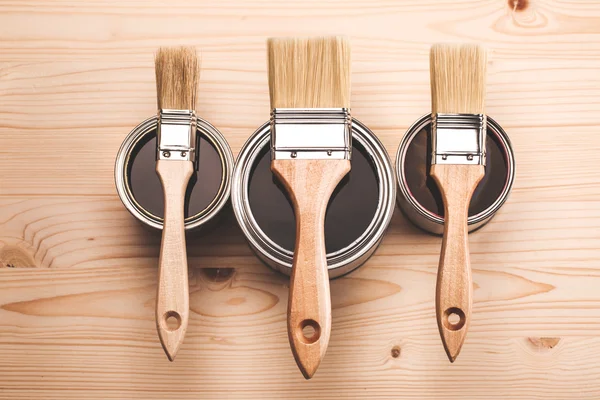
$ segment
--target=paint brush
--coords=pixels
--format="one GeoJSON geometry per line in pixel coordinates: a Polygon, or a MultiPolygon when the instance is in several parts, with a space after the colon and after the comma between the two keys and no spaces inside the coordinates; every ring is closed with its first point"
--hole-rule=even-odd
{"type": "Polygon", "coordinates": [[[436,294],[436,311],[438,326],[444,347],[450,361],[454,362],[463,345],[470,320],[472,304],[472,282],[468,238],[468,209],[474,191],[485,172],[485,148],[486,120],[484,107],[486,64],[486,51],[477,45],[438,45],[432,47],[430,57],[432,112],[432,161],[431,174],[440,190],[444,206],[444,230],[438,272],[436,294]]]}
{"type": "Polygon", "coordinates": [[[159,262],[159,279],[156,308],[156,322],[160,341],[169,360],[173,361],[186,333],[189,315],[189,294],[185,231],[185,215],[184,210],[185,194],[190,178],[193,174],[196,154],[196,118],[195,107],[199,74],[199,63],[194,48],[160,48],[156,55],[155,60],[158,113],[157,157],[156,170],[162,184],[164,199],[164,220],[159,262]]]}
{"type": "Polygon", "coordinates": [[[298,366],[306,379],[311,379],[326,352],[331,330],[331,304],[324,232],[324,223],[327,206],[333,191],[341,180],[350,170],[351,142],[351,120],[349,112],[350,84],[350,49],[346,39],[337,37],[322,37],[318,38],[273,38],[268,40],[268,61],[271,108],[272,156],[271,170],[283,184],[293,205],[296,222],[296,237],[288,306],[288,334],[291,347],[298,366]]]}

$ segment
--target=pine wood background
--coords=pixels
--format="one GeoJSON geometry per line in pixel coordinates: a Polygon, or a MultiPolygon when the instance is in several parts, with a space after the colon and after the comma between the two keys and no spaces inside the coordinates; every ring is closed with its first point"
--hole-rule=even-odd
{"type": "Polygon", "coordinates": [[[375,399],[600,399],[600,101],[600,2],[589,0],[370,0],[243,1],[73,0],[0,0],[0,354],[0,398],[5,399],[375,399]],[[333,329],[328,353],[313,381],[305,381],[295,366],[286,335],[287,278],[268,269],[253,256],[230,212],[213,235],[189,239],[191,314],[187,337],[174,364],[168,362],[160,346],[153,322],[159,237],[146,232],[122,207],[113,185],[113,162],[120,143],[133,126],[156,111],[152,53],[162,45],[195,45],[204,54],[199,113],[223,131],[236,155],[246,138],[269,116],[264,39],[271,35],[347,34],[353,45],[353,115],[370,126],[393,154],[406,128],[429,109],[428,47],[435,41],[481,41],[491,49],[487,112],[503,125],[513,141],[518,163],[515,187],[508,203],[488,226],[470,236],[475,287],[472,325],[463,351],[454,366],[446,360],[434,318],[434,286],[440,239],[414,229],[398,211],[380,249],[364,267],[332,283],[333,329]]]}

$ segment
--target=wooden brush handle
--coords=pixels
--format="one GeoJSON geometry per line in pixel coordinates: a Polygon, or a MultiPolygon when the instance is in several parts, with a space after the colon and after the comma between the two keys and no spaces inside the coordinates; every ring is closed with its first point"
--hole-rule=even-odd
{"type": "Polygon", "coordinates": [[[189,315],[189,293],[184,218],[184,208],[185,194],[189,180],[193,172],[193,162],[187,161],[158,160],[156,166],[156,171],[162,183],[164,195],[164,221],[159,262],[159,271],[156,310],[156,321],[159,337],[164,350],[170,361],[173,361],[186,333],[189,315]]]}
{"type": "Polygon", "coordinates": [[[443,239],[437,278],[436,299],[436,311],[438,326],[445,350],[451,362],[455,360],[459,353],[464,342],[470,321],[472,302],[472,283],[468,239],[468,210],[472,195],[477,185],[484,175],[484,166],[478,165],[453,165],[437,164],[432,166],[431,173],[441,192],[443,200],[445,213],[445,219],[443,239]]]}
{"type": "Polygon", "coordinates": [[[271,169],[284,185],[292,201],[296,219],[296,239],[288,305],[288,335],[293,354],[297,364],[306,379],[310,379],[316,371],[327,349],[331,328],[331,304],[324,232],[324,224],[327,205],[332,193],[340,181],[350,170],[350,160],[272,160],[271,169]]]}

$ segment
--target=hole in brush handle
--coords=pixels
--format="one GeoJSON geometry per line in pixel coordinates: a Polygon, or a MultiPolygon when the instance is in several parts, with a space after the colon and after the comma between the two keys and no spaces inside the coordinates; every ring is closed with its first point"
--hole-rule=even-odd
{"type": "Polygon", "coordinates": [[[162,321],[161,321],[164,328],[168,331],[175,331],[180,328],[182,320],[181,316],[178,312],[174,311],[167,311],[163,316],[162,321]]]}
{"type": "Polygon", "coordinates": [[[466,322],[466,318],[465,314],[461,308],[457,307],[450,307],[445,310],[442,318],[443,322],[445,328],[452,331],[457,331],[463,328],[466,322]]]}
{"type": "Polygon", "coordinates": [[[306,319],[302,320],[298,326],[297,335],[303,343],[307,344],[311,344],[316,342],[320,337],[321,333],[321,329],[320,324],[316,321],[312,319],[306,319]]]}

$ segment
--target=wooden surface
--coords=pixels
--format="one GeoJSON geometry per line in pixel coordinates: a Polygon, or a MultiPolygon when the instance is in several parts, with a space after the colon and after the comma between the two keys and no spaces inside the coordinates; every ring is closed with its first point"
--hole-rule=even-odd
{"type": "Polygon", "coordinates": [[[532,0],[507,4],[506,0],[314,1],[126,1],[0,1],[0,263],[0,399],[338,399],[598,399],[600,395],[600,103],[600,4],[594,1],[532,0]],[[190,275],[190,321],[186,337],[174,364],[165,359],[153,324],[160,236],[148,233],[123,209],[113,184],[113,164],[118,147],[131,128],[155,112],[153,53],[159,45],[193,45],[203,49],[199,113],[223,131],[236,154],[249,134],[269,117],[265,48],[267,35],[349,34],[353,48],[353,115],[372,128],[393,154],[406,128],[430,108],[428,48],[435,41],[481,40],[491,49],[486,110],[509,132],[517,156],[517,177],[510,199],[491,223],[470,236],[474,289],[472,323],[459,359],[450,365],[442,347],[435,319],[435,281],[441,239],[418,231],[397,211],[381,247],[365,266],[343,278],[331,282],[333,326],[328,353],[312,381],[305,381],[294,363],[286,335],[287,278],[267,268],[254,257],[229,212],[212,234],[188,240],[190,275]]]}
{"type": "Polygon", "coordinates": [[[450,361],[454,362],[459,354],[464,342],[471,321],[473,284],[469,248],[468,217],[468,211],[472,196],[478,184],[485,175],[484,165],[451,165],[437,164],[431,166],[430,175],[436,182],[443,200],[445,221],[437,275],[436,294],[436,315],[438,327],[444,348],[450,361]]]}
{"type": "Polygon", "coordinates": [[[184,339],[189,321],[189,296],[188,269],[184,220],[185,193],[194,170],[193,161],[175,160],[159,160],[156,164],[156,171],[160,179],[163,190],[164,206],[164,221],[158,267],[158,283],[156,307],[156,325],[161,343],[169,360],[173,361],[184,339]]]}
{"type": "Polygon", "coordinates": [[[300,370],[307,380],[312,378],[326,353],[330,338],[332,321],[331,312],[331,301],[325,242],[325,217],[328,203],[333,192],[343,177],[347,175],[351,167],[349,160],[318,160],[280,159],[271,161],[271,169],[285,188],[293,205],[296,222],[296,236],[288,302],[287,329],[292,352],[300,370]]]}

